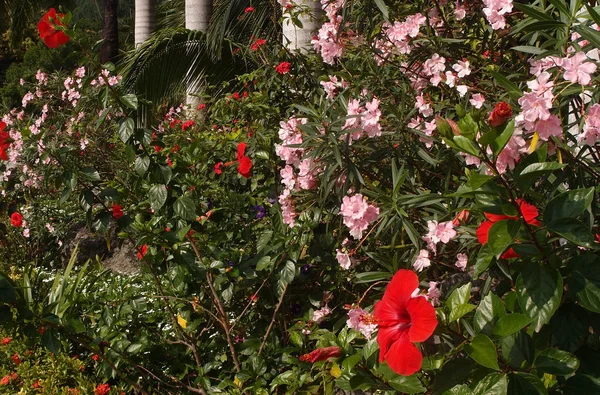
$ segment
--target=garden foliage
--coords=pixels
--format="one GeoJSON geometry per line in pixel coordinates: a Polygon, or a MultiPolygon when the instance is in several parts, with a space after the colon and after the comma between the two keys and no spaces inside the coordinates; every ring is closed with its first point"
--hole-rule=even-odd
{"type": "MultiPolygon", "coordinates": [[[[208,88],[198,109],[149,103],[128,90],[113,65],[92,66],[89,58],[68,76],[46,70],[22,82],[27,91],[19,108],[9,109],[2,119],[0,139],[4,209],[3,248],[4,273],[0,277],[0,319],[12,336],[24,336],[56,353],[66,350],[97,359],[97,382],[139,393],[332,393],[335,389],[417,394],[600,394],[600,266],[598,226],[600,163],[600,95],[596,88],[600,13],[581,0],[514,3],[510,0],[458,1],[324,1],[324,24],[313,40],[314,51],[291,53],[279,44],[253,36],[232,51],[254,70],[208,88]],[[58,269],[60,251],[68,242],[67,218],[80,218],[110,244],[115,235],[136,245],[141,273],[119,277],[89,264],[58,269]],[[144,122],[138,110],[151,105],[161,117],[144,122]]],[[[59,25],[45,26],[52,45],[77,39],[77,29],[69,29],[68,13],[59,25]]],[[[286,19],[304,11],[292,1],[281,1],[286,19]]],[[[0,373],[8,376],[17,369],[7,364],[0,373]]],[[[240,17],[252,18],[253,8],[240,17]]]]}

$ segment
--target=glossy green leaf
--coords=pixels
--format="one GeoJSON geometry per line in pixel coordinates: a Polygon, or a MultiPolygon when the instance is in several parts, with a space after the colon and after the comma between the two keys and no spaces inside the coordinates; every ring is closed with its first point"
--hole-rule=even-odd
{"type": "Polygon", "coordinates": [[[196,219],[196,207],[195,202],[191,198],[186,196],[182,196],[177,199],[172,207],[177,215],[186,220],[192,221],[196,219]]]}
{"type": "Polygon", "coordinates": [[[495,156],[497,156],[504,148],[512,136],[514,132],[514,126],[515,128],[514,120],[510,120],[506,125],[502,132],[490,145],[495,156]]]}
{"type": "Polygon", "coordinates": [[[476,332],[481,332],[490,336],[493,332],[493,329],[497,320],[506,314],[503,302],[498,296],[490,292],[480,302],[476,309],[473,322],[473,326],[476,332]]]}
{"type": "Polygon", "coordinates": [[[549,230],[578,245],[588,248],[598,248],[599,246],[596,242],[588,226],[579,220],[574,218],[563,218],[547,225],[549,230]]]}
{"type": "Polygon", "coordinates": [[[556,162],[543,162],[541,163],[534,163],[529,165],[520,173],[520,177],[528,175],[539,175],[540,173],[551,172],[557,170],[563,169],[567,165],[556,162]]]}
{"type": "Polygon", "coordinates": [[[452,137],[454,142],[460,149],[462,151],[471,155],[476,156],[480,155],[480,151],[477,145],[472,140],[460,135],[452,137]]]}
{"type": "Polygon", "coordinates": [[[150,202],[151,207],[156,211],[160,209],[164,205],[166,201],[168,192],[165,185],[159,184],[157,185],[153,185],[150,189],[148,193],[148,197],[150,202]]]}
{"type": "Polygon", "coordinates": [[[568,375],[573,373],[579,368],[579,360],[572,354],[568,352],[554,348],[549,348],[542,351],[535,359],[534,366],[537,370],[546,373],[556,375],[568,375]]]}
{"type": "Polygon", "coordinates": [[[506,374],[491,373],[478,382],[473,391],[473,395],[506,395],[508,390],[508,382],[506,374]]]}
{"type": "Polygon", "coordinates": [[[139,156],[141,157],[137,157],[134,163],[134,169],[135,171],[140,177],[144,175],[147,171],[149,167],[150,163],[150,157],[146,156],[139,156]]]}
{"type": "Polygon", "coordinates": [[[120,124],[118,132],[120,140],[124,143],[127,143],[132,136],[133,136],[135,128],[135,124],[133,119],[129,118],[127,118],[120,124]]]}
{"type": "Polygon", "coordinates": [[[575,218],[584,212],[590,205],[594,196],[594,187],[572,190],[560,194],[554,197],[547,205],[544,211],[544,223],[552,223],[563,218],[575,218]]]}
{"type": "Polygon", "coordinates": [[[98,171],[91,167],[85,167],[81,169],[81,174],[83,175],[89,179],[94,181],[98,181],[101,179],[99,174],[98,171]]]}
{"type": "Polygon", "coordinates": [[[586,309],[596,313],[600,313],[600,257],[591,254],[587,254],[578,257],[574,257],[569,263],[573,269],[571,276],[568,282],[568,292],[574,295],[580,305],[586,309]]]}
{"type": "Polygon", "coordinates": [[[469,356],[474,360],[481,365],[495,370],[499,370],[498,359],[496,348],[493,342],[485,335],[479,334],[472,339],[470,343],[465,349],[469,356]]]}
{"type": "Polygon", "coordinates": [[[525,266],[522,272],[517,279],[515,285],[518,301],[522,311],[527,317],[531,319],[536,332],[539,332],[544,324],[548,323],[554,313],[558,309],[562,297],[563,285],[562,276],[554,269],[541,265],[530,263],[525,266]]]}
{"type": "Polygon", "coordinates": [[[449,297],[446,302],[446,306],[451,310],[455,307],[459,305],[463,305],[468,304],[470,297],[472,284],[468,283],[454,290],[449,297]]]}
{"type": "Polygon", "coordinates": [[[487,244],[480,248],[480,250],[475,261],[473,277],[475,278],[479,277],[482,273],[486,271],[495,258],[495,254],[491,252],[489,246],[488,248],[487,244]]]}
{"type": "Polygon", "coordinates": [[[528,317],[522,314],[516,313],[512,313],[500,318],[494,327],[493,334],[498,337],[502,338],[517,332],[529,324],[532,321],[528,317]]]}
{"type": "Polygon", "coordinates": [[[138,108],[138,99],[136,95],[134,94],[127,94],[123,96],[122,96],[121,100],[123,104],[132,109],[135,110],[138,108]]]}
{"type": "Polygon", "coordinates": [[[491,227],[488,234],[488,240],[487,244],[491,253],[498,257],[512,244],[515,242],[515,238],[521,226],[521,221],[513,220],[502,220],[494,223],[491,227]]]}
{"type": "Polygon", "coordinates": [[[544,385],[541,380],[537,377],[531,374],[518,372],[519,373],[513,373],[509,375],[509,379],[508,394],[513,395],[548,395],[547,391],[544,385]]]}

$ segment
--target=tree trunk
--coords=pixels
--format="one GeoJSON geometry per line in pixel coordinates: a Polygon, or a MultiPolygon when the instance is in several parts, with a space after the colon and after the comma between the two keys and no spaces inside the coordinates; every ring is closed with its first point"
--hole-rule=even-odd
{"type": "Polygon", "coordinates": [[[135,10],[134,39],[136,47],[148,39],[148,38],[154,29],[155,25],[155,12],[156,0],[135,0],[135,10]]]}
{"type": "MultiPolygon", "coordinates": [[[[208,29],[209,24],[212,14],[213,7],[212,0],[185,0],[185,12],[186,28],[190,30],[196,30],[206,33],[208,29]]],[[[197,108],[200,103],[200,99],[194,94],[197,94],[199,90],[198,84],[188,84],[186,91],[186,104],[188,108],[188,113],[190,116],[197,115],[197,108]]]]}
{"type": "Polygon", "coordinates": [[[104,10],[102,34],[103,42],[100,51],[100,59],[101,63],[111,62],[115,63],[117,59],[119,47],[118,38],[118,0],[104,0],[104,10]]]}
{"type": "Polygon", "coordinates": [[[311,42],[313,35],[321,26],[323,12],[319,0],[295,0],[295,7],[301,7],[307,11],[297,16],[302,24],[302,28],[295,26],[289,17],[289,11],[283,8],[284,18],[282,26],[283,34],[283,44],[293,52],[303,50],[307,51],[312,47],[311,42]]]}

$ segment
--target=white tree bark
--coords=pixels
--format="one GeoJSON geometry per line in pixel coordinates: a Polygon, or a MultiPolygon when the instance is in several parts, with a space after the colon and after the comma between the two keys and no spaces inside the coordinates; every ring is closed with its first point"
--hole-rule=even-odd
{"type": "Polygon", "coordinates": [[[155,10],[156,0],[135,0],[135,10],[134,33],[134,39],[136,47],[148,39],[148,38],[154,29],[155,25],[155,10]]]}
{"type": "MultiPolygon", "coordinates": [[[[185,25],[187,29],[200,31],[206,33],[208,29],[209,24],[212,14],[213,7],[212,0],[185,0],[185,25]]],[[[192,115],[197,112],[197,108],[200,103],[200,99],[193,94],[197,94],[197,87],[188,85],[186,92],[186,104],[188,108],[188,114],[192,115]]]]}
{"type": "Polygon", "coordinates": [[[282,29],[283,31],[283,44],[292,51],[307,51],[312,47],[311,42],[313,35],[317,32],[321,25],[323,12],[319,0],[296,0],[293,2],[295,7],[306,11],[299,14],[298,18],[302,24],[302,28],[295,26],[289,17],[289,12],[284,8],[284,17],[282,29]]]}

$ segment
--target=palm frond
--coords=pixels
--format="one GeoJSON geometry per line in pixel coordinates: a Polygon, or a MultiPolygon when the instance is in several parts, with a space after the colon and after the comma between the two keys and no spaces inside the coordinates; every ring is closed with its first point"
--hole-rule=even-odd
{"type": "Polygon", "coordinates": [[[223,55],[220,61],[214,63],[207,50],[206,37],[202,32],[179,29],[164,29],[153,34],[150,39],[126,56],[123,62],[121,71],[126,78],[127,86],[155,104],[181,102],[187,86],[191,90],[198,89],[205,82],[218,84],[223,81],[232,79],[234,75],[246,70],[245,65],[235,60],[230,51],[222,51],[223,55]]]}

